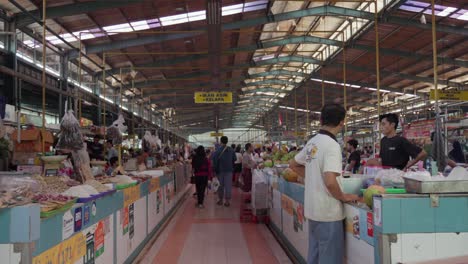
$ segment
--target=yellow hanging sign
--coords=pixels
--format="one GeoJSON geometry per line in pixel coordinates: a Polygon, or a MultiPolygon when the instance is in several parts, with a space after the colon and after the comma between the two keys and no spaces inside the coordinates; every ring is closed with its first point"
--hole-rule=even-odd
{"type": "Polygon", "coordinates": [[[153,178],[150,180],[149,187],[149,192],[151,193],[156,191],[158,191],[156,190],[160,188],[160,182],[159,178],[153,178]]]}
{"type": "Polygon", "coordinates": [[[213,132],[209,134],[211,135],[209,136],[214,137],[220,137],[224,136],[224,133],[220,133],[222,132],[218,133],[213,132]]]}
{"type": "Polygon", "coordinates": [[[126,207],[140,199],[140,187],[139,185],[135,185],[135,186],[127,188],[123,190],[124,198],[124,207],[126,207]]]}
{"type": "Polygon", "coordinates": [[[195,92],[194,99],[195,99],[195,103],[206,104],[228,103],[232,103],[232,92],[195,92]]]}
{"type": "Polygon", "coordinates": [[[32,264],[73,264],[82,259],[86,252],[86,241],[84,236],[81,232],[76,235],[65,241],[51,248],[37,256],[33,258],[32,264]]]}
{"type": "MultiPolygon", "coordinates": [[[[438,99],[441,100],[464,101],[468,101],[468,91],[450,90],[440,91],[439,89],[438,94],[438,99]]],[[[430,98],[431,100],[435,100],[435,90],[433,89],[431,90],[430,91],[430,98]]]]}

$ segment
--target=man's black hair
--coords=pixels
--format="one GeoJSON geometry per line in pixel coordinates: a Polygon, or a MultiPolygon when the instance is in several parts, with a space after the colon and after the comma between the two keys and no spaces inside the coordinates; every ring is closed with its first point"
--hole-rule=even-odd
{"type": "Polygon", "coordinates": [[[245,149],[246,151],[249,150],[252,145],[251,143],[247,143],[245,146],[245,149]]]}
{"type": "Polygon", "coordinates": [[[107,143],[111,143],[109,144],[113,145],[113,141],[114,140],[111,139],[107,140],[107,143]]]}
{"type": "Polygon", "coordinates": [[[380,115],[379,120],[380,123],[383,119],[386,119],[388,123],[393,123],[394,125],[395,131],[397,128],[399,123],[399,119],[397,114],[391,113],[387,114],[380,115]]]}
{"type": "Polygon", "coordinates": [[[235,144],[231,144],[231,148],[234,149],[236,149],[236,145],[235,144]]]}
{"type": "Polygon", "coordinates": [[[222,136],[220,140],[222,144],[227,144],[228,142],[228,137],[226,136],[222,136]]]}
{"type": "Polygon", "coordinates": [[[347,143],[352,146],[353,146],[354,149],[356,149],[358,145],[358,141],[354,139],[350,139],[347,143]]]}
{"type": "Polygon", "coordinates": [[[339,125],[345,118],[346,114],[346,111],[343,106],[342,106],[338,104],[333,103],[329,104],[325,104],[322,109],[321,112],[321,119],[322,125],[327,126],[331,126],[335,127],[339,125]]]}
{"type": "Polygon", "coordinates": [[[97,133],[94,137],[94,139],[99,139],[100,140],[101,139],[100,135],[97,135],[97,133]]]}
{"type": "Polygon", "coordinates": [[[111,159],[110,157],[109,163],[111,167],[115,165],[118,161],[118,157],[112,157],[111,159]]]}

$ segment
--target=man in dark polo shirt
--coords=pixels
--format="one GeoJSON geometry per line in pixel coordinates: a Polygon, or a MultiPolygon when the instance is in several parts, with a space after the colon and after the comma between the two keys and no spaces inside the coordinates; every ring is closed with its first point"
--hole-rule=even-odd
{"type": "Polygon", "coordinates": [[[395,114],[385,114],[380,116],[380,128],[384,136],[381,140],[380,153],[381,163],[383,166],[387,166],[407,171],[406,170],[416,164],[417,162],[426,158],[427,154],[426,152],[417,146],[411,143],[405,138],[397,135],[396,130],[398,126],[398,116],[395,114]]]}

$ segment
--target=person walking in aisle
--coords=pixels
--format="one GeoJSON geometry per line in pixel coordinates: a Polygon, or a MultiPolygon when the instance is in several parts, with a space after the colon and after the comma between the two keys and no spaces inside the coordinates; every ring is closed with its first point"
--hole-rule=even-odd
{"type": "Polygon", "coordinates": [[[233,185],[237,187],[239,183],[239,178],[242,172],[242,160],[243,158],[241,153],[241,147],[239,146],[238,145],[235,149],[236,160],[234,166],[234,172],[233,185]]]}
{"type": "Polygon", "coordinates": [[[219,146],[213,154],[212,159],[216,175],[220,183],[217,193],[218,193],[219,201],[216,203],[219,205],[223,205],[223,199],[224,201],[224,206],[228,207],[230,206],[230,202],[232,190],[232,180],[234,168],[234,162],[236,161],[236,157],[235,153],[233,149],[227,145],[229,139],[225,136],[222,136],[220,142],[221,140],[221,146],[219,146]]]}
{"type": "Polygon", "coordinates": [[[258,168],[257,167],[257,163],[254,158],[254,149],[251,143],[247,143],[245,146],[245,153],[243,154],[242,165],[243,170],[242,173],[243,183],[242,190],[245,192],[249,192],[251,191],[252,183],[252,169],[258,168]]]}
{"type": "Polygon", "coordinates": [[[203,205],[206,187],[207,187],[210,170],[211,164],[206,155],[205,150],[203,146],[199,146],[196,150],[195,156],[193,157],[192,164],[193,171],[195,178],[195,182],[197,198],[198,202],[197,203],[197,207],[201,208],[205,207],[203,205]]]}
{"type": "Polygon", "coordinates": [[[118,157],[118,152],[114,146],[112,140],[107,140],[107,161],[110,162],[111,158],[114,157],[118,157]]]}
{"type": "Polygon", "coordinates": [[[341,148],[335,136],[343,129],[346,111],[341,105],[335,104],[325,104],[321,111],[321,128],[316,136],[310,139],[300,153],[298,153],[290,163],[290,167],[296,172],[305,177],[305,185],[304,214],[308,221],[309,243],[307,264],[342,264],[344,261],[344,213],[343,203],[357,201],[359,197],[353,194],[346,194],[342,192],[342,188],[340,182],[340,178],[342,170],[342,163],[341,148]]]}

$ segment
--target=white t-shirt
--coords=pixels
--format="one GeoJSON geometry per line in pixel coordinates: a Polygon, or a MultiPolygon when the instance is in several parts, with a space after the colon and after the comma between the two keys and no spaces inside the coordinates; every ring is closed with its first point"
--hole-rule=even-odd
{"type": "Polygon", "coordinates": [[[242,158],[243,160],[242,154],[238,152],[234,153],[236,154],[236,159],[235,164],[241,164],[242,162],[242,158]]]}
{"type": "MultiPolygon", "coordinates": [[[[324,172],[342,173],[342,166],[341,149],[339,144],[334,139],[327,135],[323,134],[318,134],[309,140],[301,152],[297,154],[295,158],[296,162],[305,166],[305,184],[304,213],[305,217],[314,221],[327,222],[339,221],[345,218],[343,209],[343,205],[341,201],[337,200],[329,193],[324,181],[324,172]]],[[[341,176],[336,178],[341,188],[341,176]]]]}

